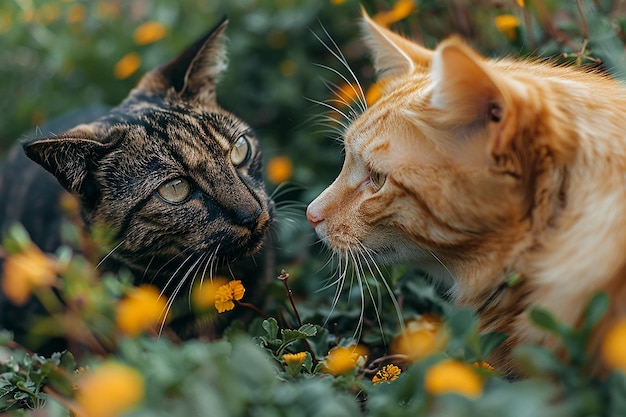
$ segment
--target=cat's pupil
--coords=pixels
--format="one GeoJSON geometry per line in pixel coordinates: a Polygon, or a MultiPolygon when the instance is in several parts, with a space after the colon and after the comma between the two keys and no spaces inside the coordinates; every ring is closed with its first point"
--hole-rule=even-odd
{"type": "Polygon", "coordinates": [[[231,151],[231,161],[234,166],[238,166],[246,162],[249,157],[250,153],[250,146],[249,142],[246,137],[242,135],[238,139],[235,143],[231,151]]]}
{"type": "Polygon", "coordinates": [[[180,178],[176,178],[163,183],[157,190],[159,194],[162,198],[168,202],[173,203],[179,203],[183,201],[190,195],[191,191],[191,187],[190,183],[186,179],[180,178]]]}

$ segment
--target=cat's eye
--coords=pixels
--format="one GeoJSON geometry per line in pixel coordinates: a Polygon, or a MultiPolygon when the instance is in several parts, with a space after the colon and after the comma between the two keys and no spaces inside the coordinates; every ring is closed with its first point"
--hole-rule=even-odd
{"type": "Polygon", "coordinates": [[[173,203],[180,203],[187,199],[191,193],[192,188],[190,182],[183,178],[176,178],[171,180],[167,181],[158,187],[157,191],[162,198],[168,202],[173,203]]]}
{"type": "Polygon", "coordinates": [[[251,146],[248,140],[244,134],[238,138],[233,147],[231,151],[230,158],[234,166],[238,166],[241,165],[247,161],[250,155],[251,151],[251,146]]]}
{"type": "Polygon", "coordinates": [[[373,187],[377,190],[381,189],[385,182],[387,177],[386,175],[378,172],[372,171],[370,173],[370,181],[373,187]]]}

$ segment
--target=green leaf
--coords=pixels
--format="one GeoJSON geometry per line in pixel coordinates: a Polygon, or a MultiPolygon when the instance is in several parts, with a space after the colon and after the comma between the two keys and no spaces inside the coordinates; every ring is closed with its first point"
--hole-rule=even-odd
{"type": "Polygon", "coordinates": [[[298,331],[303,333],[307,335],[307,337],[312,337],[316,335],[317,333],[317,327],[314,325],[309,323],[305,323],[305,324],[301,326],[298,330],[298,331]]]}
{"type": "Polygon", "coordinates": [[[479,347],[482,358],[486,358],[490,354],[502,343],[506,340],[508,336],[506,334],[498,332],[488,332],[480,335],[478,343],[479,343],[479,347]]]}
{"type": "Polygon", "coordinates": [[[554,334],[560,334],[560,328],[559,324],[553,316],[547,310],[539,308],[533,308],[530,313],[530,317],[533,323],[537,325],[537,326],[554,334]]]}
{"type": "Polygon", "coordinates": [[[277,321],[273,317],[263,321],[262,326],[263,328],[266,332],[269,339],[272,340],[277,339],[278,335],[279,327],[277,321]]]}
{"type": "Polygon", "coordinates": [[[605,292],[599,292],[592,297],[587,306],[585,313],[585,328],[589,330],[595,326],[604,316],[608,309],[610,302],[608,294],[605,292]]]}
{"type": "Polygon", "coordinates": [[[556,358],[552,352],[542,347],[533,345],[523,345],[517,347],[513,352],[513,356],[517,363],[525,374],[532,376],[539,375],[561,374],[566,367],[556,358]]]}

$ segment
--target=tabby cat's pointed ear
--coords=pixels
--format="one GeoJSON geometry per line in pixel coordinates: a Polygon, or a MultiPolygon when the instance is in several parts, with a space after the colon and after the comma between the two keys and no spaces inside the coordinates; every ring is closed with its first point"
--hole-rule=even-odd
{"type": "Polygon", "coordinates": [[[225,43],[226,39],[224,32],[229,22],[225,17],[217,26],[195,42],[174,59],[149,73],[143,78],[138,87],[142,91],[165,92],[173,87],[175,91],[183,100],[192,101],[199,104],[211,104],[215,102],[215,96],[216,86],[222,74],[228,66],[225,43]]]}
{"type": "Polygon", "coordinates": [[[382,73],[386,76],[394,76],[409,72],[419,68],[425,69],[429,67],[434,54],[433,51],[427,49],[401,36],[382,26],[377,23],[367,15],[366,11],[362,8],[362,14],[364,34],[364,39],[374,58],[374,65],[377,72],[382,73]]]}
{"type": "Polygon", "coordinates": [[[455,121],[457,125],[472,123],[481,119],[487,120],[501,117],[500,113],[504,110],[505,92],[501,87],[502,82],[483,65],[483,58],[457,38],[451,38],[441,43],[437,49],[432,64],[431,75],[434,85],[431,100],[432,107],[443,110],[446,118],[455,121]]]}
{"type": "Polygon", "coordinates": [[[101,156],[107,146],[95,140],[95,135],[89,125],[80,125],[59,136],[35,140],[23,144],[24,151],[28,157],[54,175],[62,186],[72,193],[81,193],[89,170],[101,156]]]}

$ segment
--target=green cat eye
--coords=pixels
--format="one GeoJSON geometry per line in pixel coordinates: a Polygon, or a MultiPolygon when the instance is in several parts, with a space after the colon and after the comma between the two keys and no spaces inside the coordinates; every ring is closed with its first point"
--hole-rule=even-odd
{"type": "Polygon", "coordinates": [[[238,138],[233,147],[231,151],[230,157],[232,162],[234,166],[238,166],[242,164],[247,161],[250,155],[251,147],[247,137],[243,135],[238,138]]]}
{"type": "Polygon", "coordinates": [[[160,196],[165,200],[170,203],[179,203],[185,200],[190,195],[191,191],[191,187],[190,182],[183,178],[176,178],[166,182],[159,186],[157,190],[160,196]]]}

